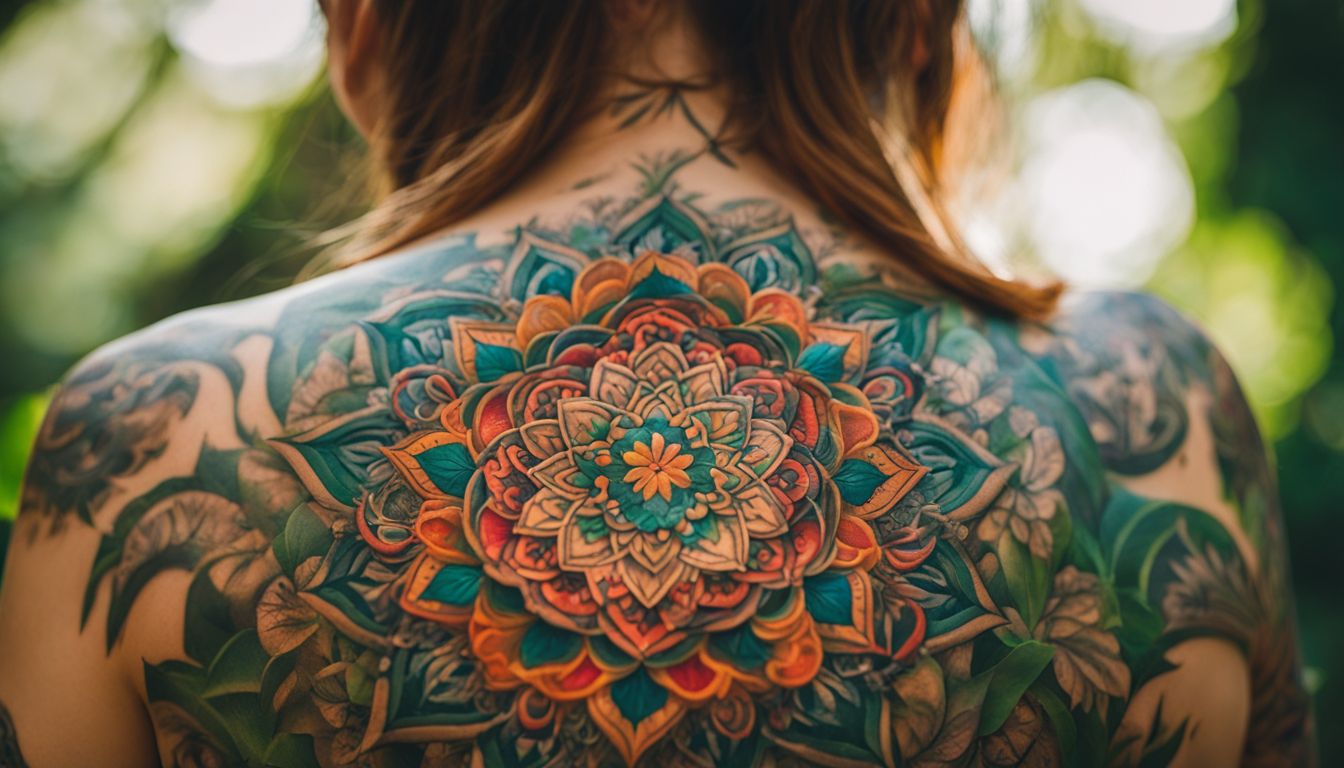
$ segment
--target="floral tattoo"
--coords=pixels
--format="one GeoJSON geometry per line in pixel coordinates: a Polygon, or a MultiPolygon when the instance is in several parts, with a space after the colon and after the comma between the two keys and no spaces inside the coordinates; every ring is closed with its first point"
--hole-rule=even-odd
{"type": "Polygon", "coordinates": [[[676,187],[673,167],[626,201],[605,200],[559,226],[529,225],[497,247],[461,235],[292,299],[274,329],[173,328],[181,344],[152,343],[74,377],[49,417],[29,479],[29,510],[107,524],[88,587],[112,586],[105,632],[110,647],[148,578],[165,570],[187,570],[185,658],[144,667],[162,751],[179,765],[802,765],[968,765],[1163,764],[1183,746],[1192,724],[1132,714],[1130,704],[1174,669],[1167,653],[1195,637],[1223,638],[1241,650],[1254,674],[1246,763],[1282,766],[1306,761],[1310,744],[1270,479],[1251,421],[1214,350],[1169,310],[1136,295],[1086,297],[1047,327],[980,315],[952,302],[901,290],[893,280],[833,256],[829,244],[758,200],[709,207],[676,187]],[[144,471],[207,388],[232,392],[236,440],[200,444],[194,473],[163,477],[103,518],[106,484],[144,471]],[[1122,481],[1171,463],[1198,419],[1209,421],[1234,519],[1128,491],[1122,481]],[[230,351],[260,335],[272,345],[259,372],[230,351]],[[1187,394],[1211,392],[1217,407],[1191,412],[1187,394]]]}

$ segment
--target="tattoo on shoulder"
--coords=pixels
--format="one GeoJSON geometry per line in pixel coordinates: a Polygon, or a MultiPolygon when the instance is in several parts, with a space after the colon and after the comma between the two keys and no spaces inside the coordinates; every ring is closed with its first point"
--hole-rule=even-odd
{"type": "MultiPolygon", "coordinates": [[[[1228,390],[1202,341],[1137,302],[1104,333],[1085,323],[1035,327],[980,315],[839,259],[832,242],[758,199],[712,206],[676,187],[676,158],[649,158],[642,188],[625,199],[606,198],[559,225],[521,227],[509,243],[481,248],[465,234],[430,252],[293,299],[252,369],[224,372],[235,398],[268,414],[238,414],[237,423],[279,426],[201,445],[193,471],[159,479],[112,515],[90,576],[90,590],[110,583],[109,644],[150,576],[186,569],[184,658],[144,667],[161,741],[174,764],[409,764],[874,765],[1163,764],[1212,724],[1179,705],[1179,689],[1209,673],[1188,651],[1209,640],[1230,643],[1255,673],[1246,765],[1305,762],[1311,744],[1285,592],[1255,565],[1272,555],[1210,511],[1138,496],[1121,482],[1170,462],[1191,422],[1185,395],[1201,381],[1228,390]]],[[[43,434],[34,493],[86,520],[110,481],[145,466],[200,394],[194,366],[124,364],[74,381],[43,434]]],[[[1245,409],[1218,409],[1222,477],[1244,520],[1274,518],[1272,503],[1244,486],[1269,474],[1232,434],[1248,427],[1245,409]]]]}
{"type": "Polygon", "coordinates": [[[193,374],[162,365],[117,359],[97,361],[77,372],[56,395],[34,446],[24,493],[24,509],[42,512],[58,523],[69,513],[90,524],[91,511],[100,505],[113,483],[140,470],[146,462],[160,454],[176,420],[181,418],[196,398],[197,382],[193,374]]]}

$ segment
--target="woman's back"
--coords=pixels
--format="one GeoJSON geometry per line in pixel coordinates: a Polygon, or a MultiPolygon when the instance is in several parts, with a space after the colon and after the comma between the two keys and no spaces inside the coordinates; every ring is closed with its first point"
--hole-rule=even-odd
{"type": "Polygon", "coordinates": [[[827,765],[1300,764],[1310,756],[1274,487],[1251,416],[1224,362],[1196,330],[1163,305],[1137,294],[1073,296],[1050,321],[1015,320],[930,286],[852,229],[834,225],[759,155],[733,155],[709,139],[683,93],[626,101],[621,133],[579,134],[499,204],[413,248],[258,300],[184,315],[94,355],[68,379],[38,439],[0,607],[0,699],[13,711],[8,762],[36,764],[164,765],[827,765]]]}
{"type": "MultiPolygon", "coordinates": [[[[58,400],[33,460],[30,527],[99,528],[85,614],[116,654],[145,655],[144,689],[166,764],[373,764],[424,752],[423,764],[568,764],[581,761],[762,762],[1042,764],[1170,756],[1189,743],[1233,759],[1249,716],[1249,760],[1294,763],[1279,740],[1303,728],[1270,482],[1253,429],[1226,369],[1198,334],[1166,308],[1138,295],[1081,296],[1051,325],[984,318],[953,301],[921,298],[862,268],[814,231],[809,244],[786,212],[758,199],[703,206],[670,175],[664,185],[601,200],[561,221],[536,223],[491,246],[461,234],[270,299],[174,321],[85,364],[58,400]],[[162,634],[147,616],[171,614],[162,634]]],[[[27,566],[19,554],[9,595],[22,604],[27,566]]],[[[44,621],[15,611],[7,622],[44,621]]]]}

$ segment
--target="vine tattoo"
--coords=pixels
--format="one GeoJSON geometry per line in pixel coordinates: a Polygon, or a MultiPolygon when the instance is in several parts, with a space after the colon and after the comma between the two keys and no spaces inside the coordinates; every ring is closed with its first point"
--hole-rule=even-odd
{"type": "Polygon", "coordinates": [[[189,571],[183,658],[145,666],[145,682],[163,753],[180,765],[758,765],[962,765],[1163,764],[1193,732],[1191,723],[1131,714],[1131,703],[1175,669],[1168,653],[1199,637],[1232,642],[1254,671],[1247,765],[1291,765],[1306,760],[1307,728],[1272,485],[1250,417],[1225,366],[1198,333],[1160,304],[1133,294],[1083,297],[1047,327],[979,315],[953,302],[912,294],[837,257],[767,203],[706,206],[650,162],[650,182],[628,201],[606,201],[560,225],[521,227],[507,244],[483,246],[468,234],[365,268],[291,300],[274,327],[226,330],[199,320],[171,326],[75,375],[55,404],[31,466],[27,508],[56,522],[105,523],[88,590],[112,585],[105,630],[110,648],[149,577],[171,568],[189,571]],[[1232,518],[1127,490],[1123,481],[1172,463],[1198,422],[1209,424],[1232,518]],[[138,497],[107,507],[107,484],[143,474],[204,397],[232,396],[232,436],[211,432],[197,444],[193,471],[155,478],[138,497]],[[232,352],[258,336],[270,344],[261,366],[232,352]],[[1203,411],[1188,406],[1194,391],[1210,393],[1203,411]]]}

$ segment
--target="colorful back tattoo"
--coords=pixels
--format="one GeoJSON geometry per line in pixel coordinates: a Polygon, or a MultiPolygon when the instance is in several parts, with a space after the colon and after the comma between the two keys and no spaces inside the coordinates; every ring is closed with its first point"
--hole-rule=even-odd
{"type": "Polygon", "coordinates": [[[1050,327],[979,316],[956,303],[904,292],[891,277],[855,266],[833,240],[801,233],[772,206],[755,200],[709,207],[667,182],[674,170],[628,201],[603,200],[560,227],[523,226],[507,244],[480,247],[467,235],[346,274],[291,299],[274,327],[233,329],[187,320],[82,368],[59,396],[34,457],[29,508],[104,528],[88,594],[110,584],[109,648],[145,585],[162,571],[187,571],[185,658],[145,665],[146,688],[164,752],[180,765],[956,765],[1165,764],[1189,736],[1189,723],[1132,714],[1130,705],[1175,668],[1168,652],[1201,637],[1228,640],[1249,660],[1254,683],[1248,764],[1293,764],[1306,753],[1306,704],[1299,682],[1272,484],[1250,417],[1217,353],[1173,312],[1139,295],[1084,297],[1050,327]],[[1227,510],[1204,509],[1138,495],[1124,483],[1175,462],[1195,431],[1212,434],[1227,510]],[[232,412],[232,434],[203,433],[191,472],[157,477],[129,502],[109,503],[115,481],[151,474],[178,430],[203,410],[232,412]],[[235,351],[261,337],[270,346],[259,367],[235,351]],[[1191,392],[1209,393],[1207,411],[1191,409],[1191,392]]]}

